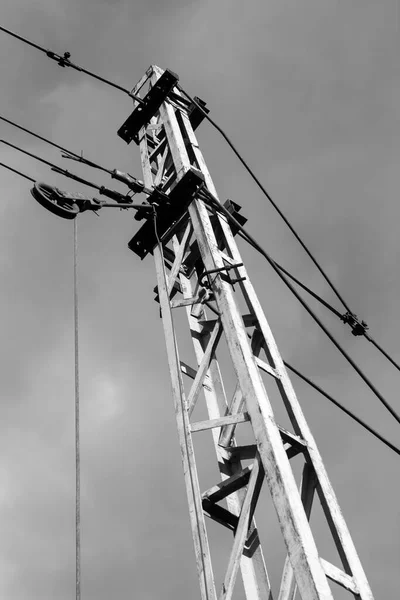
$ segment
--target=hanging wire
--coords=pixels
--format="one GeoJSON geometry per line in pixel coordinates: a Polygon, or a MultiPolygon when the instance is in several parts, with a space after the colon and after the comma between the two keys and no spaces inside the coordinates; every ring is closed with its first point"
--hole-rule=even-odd
{"type": "Polygon", "coordinates": [[[80,391],[79,368],[79,326],[78,303],[78,218],[74,218],[74,262],[73,274],[74,280],[74,337],[75,359],[75,488],[75,527],[76,549],[76,600],[81,600],[81,509],[80,486],[80,391]]]}
{"type": "Polygon", "coordinates": [[[273,260],[268,254],[233,216],[229,212],[224,206],[220,204],[208,190],[204,188],[198,195],[204,200],[215,210],[223,213],[227,219],[233,223],[235,227],[239,229],[251,243],[266,259],[275,271],[292,293],[335,346],[363,380],[370,389],[379,400],[392,415],[399,424],[400,422],[400,417],[391,405],[386,400],[369,379],[358,366],[344,349],[340,345],[318,317],[292,285],[287,278],[278,268],[273,260]]]}
{"type": "Polygon", "coordinates": [[[0,26],[0,30],[26,44],[46,54],[50,58],[58,63],[59,66],[64,67],[70,67],[75,70],[83,73],[105,84],[121,91],[128,95],[140,104],[143,104],[143,99],[133,93],[129,90],[92,72],[85,69],[73,63],[69,60],[70,56],[70,52],[65,52],[64,55],[60,55],[50,50],[48,50],[33,42],[9,30],[4,27],[0,26]]]}
{"type": "Polygon", "coordinates": [[[178,85],[180,90],[201,112],[204,116],[211,124],[223,137],[262,192],[266,197],[288,227],[292,233],[319,271],[332,290],[348,312],[351,312],[345,301],[333,283],[318,262],[306,245],[302,240],[283,212],[272,198],[258,178],[227,135],[208,114],[200,104],[178,85]]]}

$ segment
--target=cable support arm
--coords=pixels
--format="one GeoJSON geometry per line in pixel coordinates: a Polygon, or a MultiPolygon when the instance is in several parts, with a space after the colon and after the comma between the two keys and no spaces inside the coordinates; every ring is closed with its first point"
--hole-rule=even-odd
{"type": "Polygon", "coordinates": [[[5,28],[0,25],[0,30],[30,46],[42,52],[51,59],[56,61],[59,66],[64,67],[70,67],[75,70],[83,73],[97,80],[123,92],[131,97],[138,103],[143,104],[143,100],[138,96],[127,89],[77,65],[73,63],[69,60],[71,55],[69,52],[65,52],[62,56],[37,44],[5,28]]]}
{"type": "Polygon", "coordinates": [[[220,204],[208,190],[203,189],[198,195],[216,210],[223,213],[227,219],[231,221],[235,227],[239,229],[259,252],[265,257],[271,266],[278,275],[296,298],[331,341],[334,345],[354,369],[378,399],[392,415],[399,424],[400,422],[400,417],[390,404],[388,403],[382,395],[344,349],[340,345],[318,317],[296,290],[284,274],[277,266],[271,257],[267,253],[245,229],[229,212],[224,206],[220,204]]]}

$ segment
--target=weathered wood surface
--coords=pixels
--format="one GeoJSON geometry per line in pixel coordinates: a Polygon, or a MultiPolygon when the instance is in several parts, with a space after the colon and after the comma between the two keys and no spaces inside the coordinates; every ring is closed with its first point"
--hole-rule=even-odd
{"type": "Polygon", "coordinates": [[[222,427],[226,425],[235,423],[235,424],[244,422],[249,421],[249,414],[245,412],[214,419],[202,421],[191,423],[191,431],[194,432],[210,429],[222,427]]]}

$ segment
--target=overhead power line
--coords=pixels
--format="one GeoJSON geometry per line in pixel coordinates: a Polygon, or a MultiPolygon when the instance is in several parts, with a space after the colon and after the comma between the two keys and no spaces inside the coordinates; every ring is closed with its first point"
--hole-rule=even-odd
{"type": "Polygon", "coordinates": [[[267,191],[248,164],[239,152],[234,144],[223,130],[208,114],[200,104],[178,85],[181,92],[201,111],[204,116],[222,136],[260,189],[280,216],[302,247],[319,271],[347,311],[351,312],[348,306],[339,292],[323,269],[289,221],[288,219],[267,191]]]}
{"type": "Polygon", "coordinates": [[[113,172],[108,169],[98,164],[93,162],[74,152],[69,150],[54,142],[24,127],[19,124],[4,117],[0,115],[0,120],[4,121],[14,127],[19,129],[32,136],[52,146],[65,153],[74,157],[80,162],[92,167],[106,172],[111,174],[113,172]]]}
{"type": "MultiPolygon", "coordinates": [[[[24,127],[19,124],[0,115],[0,120],[1,120],[52,146],[64,153],[63,157],[75,160],[93,168],[98,169],[109,174],[113,178],[115,178],[126,183],[126,177],[131,179],[140,184],[136,179],[129,175],[122,173],[116,169],[112,170],[102,166],[52,141],[24,127]]],[[[328,303],[283,267],[275,261],[276,266],[298,285],[318,301],[339,318],[342,318],[341,313],[334,308],[328,303]]],[[[145,192],[150,193],[153,191],[144,189],[145,192]]],[[[239,233],[243,238],[244,236],[240,232],[239,233]]]]}
{"type": "Polygon", "coordinates": [[[0,162],[0,166],[1,166],[11,171],[28,180],[34,183],[35,183],[36,180],[33,178],[25,174],[20,171],[15,169],[8,165],[4,163],[0,162]]]}
{"type": "Polygon", "coordinates": [[[24,127],[19,124],[0,115],[0,120],[1,120],[50,145],[56,148],[62,152],[62,157],[79,162],[93,168],[100,170],[109,174],[113,178],[125,184],[134,192],[143,192],[149,195],[154,191],[145,187],[142,181],[128,174],[116,169],[109,169],[84,157],[82,154],[80,155],[24,127]]]}
{"type": "Polygon", "coordinates": [[[0,138],[0,142],[12,148],[37,160],[50,167],[55,172],[89,187],[96,189],[100,194],[110,198],[120,203],[120,202],[131,203],[131,196],[122,194],[114,190],[110,190],[104,186],[100,186],[94,183],[80,177],[38,156],[0,138]]]}
{"type": "Polygon", "coordinates": [[[369,334],[365,333],[364,332],[364,337],[370,342],[371,342],[376,349],[400,372],[400,365],[382,348],[369,334]]]}
{"type": "Polygon", "coordinates": [[[105,84],[125,93],[136,101],[142,104],[143,100],[129,90],[111,81],[100,76],[77,65],[69,60],[71,55],[69,52],[65,52],[62,56],[37,44],[9,30],[2,26],[0,26],[0,30],[26,44],[44,53],[48,57],[57,62],[58,65],[62,67],[70,67],[75,70],[83,73],[105,84]]]}
{"type": "Polygon", "coordinates": [[[400,422],[400,417],[391,405],[382,395],[361,369],[341,346],[314,312],[296,290],[284,274],[278,268],[273,260],[268,254],[246,230],[216,198],[205,188],[198,195],[204,200],[215,210],[222,212],[231,223],[242,232],[255,248],[264,256],[275,271],[296,298],[331,341],[337,349],[344,357],[363,380],[370,389],[379,400],[392,415],[399,424],[400,422]]]}
{"type": "Polygon", "coordinates": [[[312,387],[351,418],[358,423],[370,433],[397,454],[400,455],[400,448],[397,447],[385,438],[354,413],[347,408],[307,377],[302,374],[295,368],[285,361],[284,360],[285,366],[289,369],[305,382],[312,387]]]}
{"type": "MultiPolygon", "coordinates": [[[[312,261],[337,297],[346,309],[349,315],[355,316],[335,286],[296,231],[282,211],[257,177],[254,172],[239,152],[236,147],[221,127],[215,122],[198,102],[193,98],[178,84],[178,86],[182,94],[199,109],[204,116],[211,124],[222,136],[258,186],[288,227],[312,261]]],[[[344,322],[349,324],[349,321],[335,309],[320,297],[316,295],[308,288],[302,284],[295,278],[276,263],[281,270],[301,287],[315,298],[344,322]]],[[[374,341],[370,335],[365,333],[366,325],[363,321],[364,332],[354,335],[362,335],[375,346],[378,351],[389,360],[392,365],[400,372],[400,366],[378,343],[374,341]]]]}

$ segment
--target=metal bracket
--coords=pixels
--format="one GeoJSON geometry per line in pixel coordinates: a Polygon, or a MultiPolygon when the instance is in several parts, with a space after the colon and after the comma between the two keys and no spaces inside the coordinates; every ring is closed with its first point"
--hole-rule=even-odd
{"type": "Polygon", "coordinates": [[[138,135],[141,128],[145,125],[150,122],[150,120],[159,109],[161,105],[178,81],[178,76],[167,68],[161,76],[143,99],[143,103],[135,108],[133,112],[119,129],[117,133],[119,137],[123,139],[128,144],[133,140],[138,144],[138,135]]]}
{"type": "MultiPolygon", "coordinates": [[[[216,274],[224,271],[228,271],[232,269],[244,266],[244,263],[239,263],[232,265],[227,265],[223,267],[214,269],[208,271],[204,271],[204,272],[201,276],[199,284],[206,288],[211,288],[209,281],[204,281],[205,278],[208,278],[209,275],[216,274]]],[[[245,277],[241,277],[230,281],[233,284],[246,279],[245,277]]]]}

